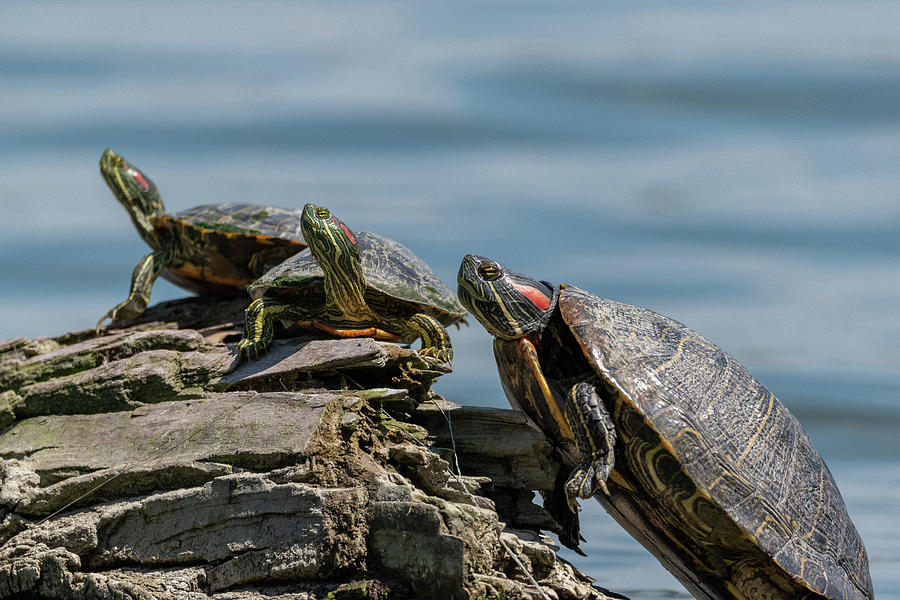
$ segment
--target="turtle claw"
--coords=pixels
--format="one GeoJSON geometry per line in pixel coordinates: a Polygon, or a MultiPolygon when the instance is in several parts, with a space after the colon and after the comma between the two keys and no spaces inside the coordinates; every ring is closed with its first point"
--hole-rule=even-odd
{"type": "Polygon", "coordinates": [[[104,322],[108,318],[112,319],[109,313],[105,314],[97,323],[95,327],[95,335],[101,335],[101,334],[105,328],[104,322]]]}
{"type": "Polygon", "coordinates": [[[99,335],[105,326],[103,324],[106,319],[110,319],[110,325],[117,322],[136,318],[143,314],[146,307],[146,302],[129,298],[109,310],[97,323],[95,329],[95,333],[99,335]]]}
{"type": "Polygon", "coordinates": [[[110,325],[115,323],[119,314],[122,305],[120,304],[115,307],[111,308],[97,323],[95,327],[95,334],[100,335],[106,327],[104,323],[108,318],[110,321],[110,325]]]}
{"type": "Polygon", "coordinates": [[[235,347],[232,354],[232,361],[225,370],[225,374],[233,372],[241,365],[245,363],[257,360],[264,354],[267,348],[263,345],[250,342],[245,339],[241,339],[235,347]]]}
{"type": "Polygon", "coordinates": [[[564,486],[568,506],[572,512],[578,512],[577,498],[588,499],[601,490],[608,497],[609,492],[606,482],[612,466],[602,461],[596,461],[588,464],[578,466],[572,473],[564,486]]]}
{"type": "Polygon", "coordinates": [[[242,338],[235,347],[235,360],[233,364],[235,367],[242,362],[246,361],[257,360],[264,354],[267,348],[265,344],[251,341],[246,338],[242,338]]]}
{"type": "Polygon", "coordinates": [[[259,345],[249,341],[243,337],[234,348],[232,361],[225,370],[226,374],[234,372],[242,363],[251,361],[259,358],[264,350],[264,346],[261,350],[259,345]]]}
{"type": "Polygon", "coordinates": [[[419,356],[431,358],[447,364],[449,366],[451,363],[453,356],[452,350],[448,351],[435,347],[423,347],[416,352],[419,356]]]}
{"type": "Polygon", "coordinates": [[[614,425],[594,386],[586,382],[581,382],[574,385],[569,392],[569,401],[564,406],[566,418],[573,432],[582,461],[571,474],[564,487],[570,510],[575,510],[576,498],[590,498],[600,490],[609,497],[609,492],[606,482],[614,466],[614,456],[613,449],[616,438],[614,425]]]}

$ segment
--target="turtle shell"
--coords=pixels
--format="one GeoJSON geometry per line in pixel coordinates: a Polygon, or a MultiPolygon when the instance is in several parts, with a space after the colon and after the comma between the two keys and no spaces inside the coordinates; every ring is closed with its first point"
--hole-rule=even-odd
{"type": "Polygon", "coordinates": [[[192,228],[207,232],[262,238],[278,238],[306,247],[301,231],[300,222],[302,211],[298,209],[290,209],[246,203],[225,203],[214,205],[203,205],[190,208],[171,215],[166,214],[155,217],[151,220],[156,226],[178,231],[188,228],[192,228]]]}
{"type": "Polygon", "coordinates": [[[242,293],[243,288],[276,264],[306,248],[300,228],[301,210],[242,203],[227,203],[216,205],[202,205],[173,214],[163,214],[150,219],[155,227],[170,232],[178,242],[178,259],[161,274],[174,283],[200,293],[242,293]]]}
{"type": "MultiPolygon", "coordinates": [[[[404,246],[393,240],[374,233],[363,231],[354,233],[358,245],[367,287],[367,298],[373,291],[384,295],[406,306],[410,312],[424,312],[433,316],[446,326],[458,320],[467,312],[455,295],[433,272],[428,265],[404,246]]],[[[273,268],[248,287],[248,291],[255,300],[270,291],[284,297],[307,297],[311,288],[322,288],[325,274],[308,248],[273,268]]]]}
{"type": "Polygon", "coordinates": [[[866,552],[829,469],[797,420],[778,399],[732,357],[684,325],[646,309],[603,299],[573,286],[561,286],[558,313],[604,388],[619,438],[612,478],[622,499],[613,509],[633,522],[629,526],[658,537],[696,573],[708,573],[726,582],[739,579],[741,563],[769,575],[769,581],[792,590],[790,598],[813,594],[836,599],[871,599],[873,595],[866,552]]]}

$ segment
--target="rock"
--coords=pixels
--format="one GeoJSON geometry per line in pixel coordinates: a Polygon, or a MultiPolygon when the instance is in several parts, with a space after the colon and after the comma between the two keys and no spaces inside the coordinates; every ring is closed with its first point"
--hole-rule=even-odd
{"type": "Polygon", "coordinates": [[[336,345],[329,340],[310,340],[297,345],[277,344],[267,353],[257,360],[242,364],[232,373],[222,378],[219,385],[226,389],[237,385],[252,386],[273,378],[295,377],[304,373],[323,372],[336,372],[358,368],[382,368],[386,366],[388,353],[384,346],[370,338],[347,339],[344,344],[336,345]]]}
{"type": "MultiPolygon", "coordinates": [[[[563,476],[552,446],[542,432],[529,423],[524,414],[518,411],[464,406],[443,400],[421,404],[411,416],[413,422],[423,426],[429,432],[431,445],[447,460],[455,460],[459,469],[467,473],[477,473],[488,478],[489,482],[483,486],[483,493],[492,500],[508,525],[515,527],[544,529],[563,534],[568,522],[560,524],[564,519],[554,520],[553,516],[533,502],[534,492],[549,493],[557,487],[559,477],[563,476]]],[[[568,517],[568,507],[560,507],[565,510],[563,517],[568,517]]]]}
{"type": "MultiPolygon", "coordinates": [[[[195,331],[189,330],[182,331],[161,329],[128,333],[120,333],[92,338],[82,342],[64,346],[52,339],[42,346],[48,351],[44,352],[28,351],[30,344],[22,344],[24,360],[8,359],[0,363],[0,390],[15,388],[21,389],[45,380],[88,370],[113,361],[129,357],[146,350],[166,350],[191,351],[199,349],[203,344],[203,337],[195,331]]],[[[7,348],[6,354],[16,353],[16,347],[7,348]]]]}
{"type": "Polygon", "coordinates": [[[0,438],[0,455],[10,464],[20,465],[36,477],[34,486],[21,485],[10,500],[0,491],[0,506],[15,504],[16,512],[31,516],[42,516],[74,501],[83,504],[97,501],[81,495],[101,484],[104,498],[133,494],[137,490],[172,489],[205,482],[216,476],[230,473],[233,466],[254,469],[270,469],[295,463],[308,452],[308,445],[324,411],[327,394],[243,393],[215,394],[193,401],[169,402],[141,407],[132,411],[82,415],[55,415],[23,421],[0,438]]]}
{"type": "Polygon", "coordinates": [[[423,358],[410,349],[368,338],[352,338],[341,340],[328,340],[301,338],[276,342],[269,352],[258,360],[239,365],[214,383],[214,389],[223,390],[253,389],[259,391],[318,386],[334,389],[341,389],[351,386],[370,392],[373,388],[401,388],[422,398],[426,397],[433,380],[449,371],[444,364],[429,358],[423,358]]]}
{"type": "Polygon", "coordinates": [[[237,301],[208,301],[195,298],[151,307],[141,319],[98,336],[91,331],[0,344],[0,598],[217,600],[340,600],[528,598],[567,600],[604,599],[608,596],[555,554],[554,546],[538,529],[559,527],[533,500],[533,490],[551,490],[559,472],[549,443],[516,412],[474,408],[448,403],[430,391],[431,383],[448,369],[406,348],[369,339],[324,340],[305,337],[278,340],[266,358],[234,369],[227,341],[234,341],[242,312],[237,301]]]}
{"type": "Polygon", "coordinates": [[[8,427],[15,419],[14,407],[21,402],[21,398],[12,390],[7,390],[0,393],[0,429],[8,427]]]}

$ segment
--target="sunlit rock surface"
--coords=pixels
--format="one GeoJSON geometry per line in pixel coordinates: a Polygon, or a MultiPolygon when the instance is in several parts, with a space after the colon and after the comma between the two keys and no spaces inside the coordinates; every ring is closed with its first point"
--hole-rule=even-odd
{"type": "Polygon", "coordinates": [[[515,411],[455,406],[430,392],[431,383],[448,370],[405,348],[368,339],[281,338],[261,360],[234,367],[229,345],[238,339],[243,302],[190,299],[151,307],[138,322],[97,335],[88,330],[54,338],[0,342],[0,598],[109,599],[463,599],[502,598],[601,599],[610,597],[555,554],[551,540],[539,531],[559,527],[533,500],[533,490],[551,490],[559,470],[546,440],[515,411]]]}

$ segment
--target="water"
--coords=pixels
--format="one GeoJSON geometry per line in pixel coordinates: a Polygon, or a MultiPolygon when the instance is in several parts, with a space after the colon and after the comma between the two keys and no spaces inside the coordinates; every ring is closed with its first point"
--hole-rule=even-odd
{"type": "MultiPolygon", "coordinates": [[[[208,202],[249,201],[297,207],[310,200],[329,206],[353,227],[379,232],[405,242],[451,285],[462,254],[473,252],[496,258],[523,272],[657,310],[691,326],[735,355],[795,412],[828,462],[869,551],[877,598],[900,598],[900,441],[900,169],[900,4],[850,2],[735,5],[551,3],[190,3],[153,1],[137,3],[0,3],[0,339],[85,329],[125,296],[132,267],[147,250],[97,174],[97,160],[106,146],[126,156],[157,180],[170,211],[208,202]]],[[[636,599],[687,597],[681,587],[593,503],[584,508],[587,559],[565,554],[600,584],[636,599]]],[[[437,389],[450,399],[471,404],[507,406],[495,375],[488,334],[476,325],[453,335],[459,359],[437,389]]],[[[182,291],[161,280],[154,288],[154,302],[183,296],[182,291]]]]}

